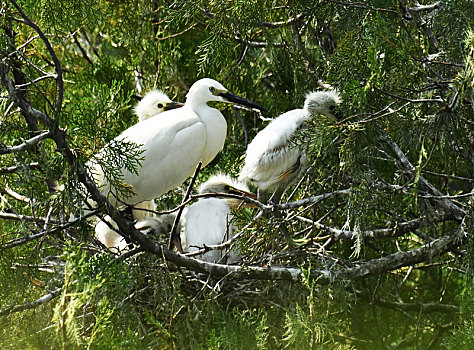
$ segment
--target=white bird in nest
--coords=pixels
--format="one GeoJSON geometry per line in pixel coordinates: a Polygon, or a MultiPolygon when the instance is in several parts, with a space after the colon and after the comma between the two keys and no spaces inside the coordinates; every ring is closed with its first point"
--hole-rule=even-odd
{"type": "Polygon", "coordinates": [[[145,95],[135,107],[134,110],[135,114],[137,115],[140,122],[155,116],[165,111],[181,107],[185,104],[172,101],[163,91],[159,90],[151,90],[145,95]]]}
{"type": "Polygon", "coordinates": [[[271,201],[278,203],[285,189],[296,181],[306,166],[308,161],[305,152],[291,143],[297,130],[304,127],[304,123],[310,119],[323,114],[336,122],[335,110],[341,101],[338,93],[334,90],[312,92],[307,94],[303,109],[296,109],[283,113],[259,132],[248,146],[244,165],[239,175],[239,181],[253,184],[258,188],[259,200],[263,202],[267,202],[269,191],[275,191],[271,201]]]}
{"type": "MultiPolygon", "coordinates": [[[[231,221],[232,217],[231,210],[247,206],[253,206],[244,202],[240,199],[225,197],[221,198],[215,197],[209,198],[202,198],[188,207],[184,209],[180,222],[181,227],[180,232],[182,246],[185,252],[195,252],[206,247],[218,245],[228,240],[233,237],[234,226],[231,221]]],[[[199,187],[199,194],[232,194],[255,199],[255,195],[251,193],[246,185],[232,179],[228,176],[222,174],[218,174],[211,177],[199,187]]],[[[226,257],[227,263],[237,262],[238,258],[237,254],[233,252],[229,252],[225,249],[212,249],[195,257],[208,262],[219,262],[222,258],[226,257]]],[[[161,217],[154,217],[138,222],[135,227],[146,232],[150,231],[155,231],[155,227],[159,229],[163,226],[161,217]]],[[[172,222],[168,227],[171,233],[172,222]]]]}
{"type": "MultiPolygon", "coordinates": [[[[140,122],[155,116],[165,111],[184,106],[182,103],[174,102],[161,90],[150,90],[135,107],[134,110],[140,122]]],[[[118,232],[118,227],[114,221],[107,215],[95,225],[95,235],[98,240],[108,248],[116,253],[126,249],[127,243],[123,237],[118,232]]],[[[143,201],[134,205],[132,209],[132,216],[134,220],[143,220],[152,216],[156,208],[154,200],[143,201]]],[[[100,172],[100,168],[98,164],[93,171],[95,173],[100,172]]]]}
{"type": "MultiPolygon", "coordinates": [[[[242,206],[251,206],[240,199],[232,198],[203,198],[189,206],[184,214],[183,230],[181,236],[182,244],[184,251],[193,252],[197,251],[207,246],[219,245],[233,237],[234,227],[231,222],[232,217],[231,213],[231,209],[236,209],[242,206]]],[[[255,195],[249,192],[248,188],[245,184],[238,182],[223,174],[218,174],[210,178],[199,187],[199,194],[214,194],[218,193],[233,194],[250,198],[256,199],[255,195]]],[[[224,250],[211,250],[201,255],[195,256],[199,259],[210,262],[219,262],[227,253],[227,262],[230,263],[237,261],[238,257],[235,253],[224,250]]]]}

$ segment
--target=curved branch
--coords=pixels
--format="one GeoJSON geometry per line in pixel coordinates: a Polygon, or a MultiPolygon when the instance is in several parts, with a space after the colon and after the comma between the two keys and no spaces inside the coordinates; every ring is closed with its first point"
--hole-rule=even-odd
{"type": "Polygon", "coordinates": [[[16,2],[15,0],[9,0],[15,7],[17,9],[27,25],[33,28],[38,34],[45,44],[47,50],[51,56],[52,60],[53,60],[56,73],[57,88],[57,92],[56,113],[56,117],[60,114],[62,106],[63,100],[63,94],[64,90],[63,85],[63,81],[61,64],[52,46],[46,36],[42,31],[37,24],[33,22],[16,2]]]}
{"type": "MultiPolygon", "coordinates": [[[[377,259],[373,259],[365,262],[359,263],[352,267],[344,268],[334,271],[327,269],[311,269],[311,276],[318,284],[325,284],[333,282],[337,280],[352,280],[368,276],[398,269],[402,267],[417,264],[442,254],[454,246],[462,241],[465,236],[465,226],[463,221],[455,231],[431,242],[409,251],[401,251],[377,259]]],[[[270,280],[281,279],[296,282],[302,277],[302,272],[300,268],[273,266],[266,267],[227,265],[206,262],[192,258],[186,257],[182,255],[163,248],[157,244],[154,244],[146,250],[158,255],[162,254],[166,259],[178,266],[185,267],[197,271],[204,272],[216,277],[225,277],[238,279],[242,278],[247,279],[270,280]]]]}
{"type": "Polygon", "coordinates": [[[62,291],[62,288],[57,288],[49,293],[34,301],[25,303],[20,305],[17,305],[3,309],[0,310],[0,316],[8,315],[17,312],[23,311],[29,309],[35,308],[49,301],[58,296],[59,296],[62,291]]]}
{"type": "Polygon", "coordinates": [[[48,138],[51,138],[53,132],[47,131],[43,133],[32,138],[27,140],[21,144],[14,146],[6,146],[2,144],[0,144],[0,155],[2,154],[6,154],[20,152],[29,149],[33,147],[41,141],[48,138]]]}

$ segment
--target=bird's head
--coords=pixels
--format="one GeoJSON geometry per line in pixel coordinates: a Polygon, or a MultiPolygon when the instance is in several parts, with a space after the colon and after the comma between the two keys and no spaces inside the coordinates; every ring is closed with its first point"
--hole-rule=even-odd
{"type": "Polygon", "coordinates": [[[139,117],[139,121],[142,121],[152,117],[162,112],[172,109],[182,107],[183,105],[182,103],[174,102],[163,92],[159,90],[152,90],[146,94],[140,102],[135,106],[134,110],[138,117],[139,117]]]}
{"type": "MultiPolygon", "coordinates": [[[[245,196],[252,199],[257,199],[256,195],[250,192],[246,185],[233,179],[226,175],[222,174],[217,174],[210,178],[200,186],[198,190],[199,194],[218,193],[231,194],[242,196],[245,196]]],[[[239,199],[233,198],[225,198],[228,204],[231,209],[235,209],[240,206],[249,207],[254,207],[252,204],[246,203],[239,199]]]]}
{"type": "Polygon", "coordinates": [[[204,78],[195,82],[191,87],[187,95],[187,102],[190,101],[190,103],[206,103],[210,101],[216,101],[240,104],[251,108],[256,109],[263,111],[267,111],[265,108],[257,104],[246,99],[236,95],[228,91],[223,85],[216,81],[212,79],[208,78],[204,78]]]}
{"type": "Polygon", "coordinates": [[[337,122],[340,118],[340,114],[338,110],[338,107],[341,102],[340,96],[336,90],[327,90],[325,91],[317,91],[307,94],[304,106],[304,110],[310,117],[314,117],[319,115],[323,115],[328,117],[337,122]]]}

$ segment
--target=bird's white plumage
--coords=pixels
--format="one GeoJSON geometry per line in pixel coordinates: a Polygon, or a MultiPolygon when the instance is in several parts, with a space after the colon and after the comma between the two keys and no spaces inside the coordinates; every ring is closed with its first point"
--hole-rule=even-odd
{"type": "Polygon", "coordinates": [[[242,169],[239,176],[240,181],[255,183],[261,190],[266,190],[273,187],[281,182],[280,176],[297,163],[299,158],[303,156],[301,151],[295,147],[290,147],[289,141],[296,131],[303,123],[307,118],[302,109],[295,109],[284,113],[274,120],[258,133],[251,143],[248,145],[244,167],[242,169]]]}
{"type": "MultiPolygon", "coordinates": [[[[214,198],[208,198],[200,200],[189,207],[185,214],[184,236],[185,235],[183,250],[193,252],[198,250],[204,246],[210,246],[219,244],[231,237],[233,229],[230,223],[230,209],[225,200],[214,198]]],[[[219,250],[212,250],[197,257],[200,259],[210,262],[217,262],[221,257],[223,252],[219,250]]]]}
{"type": "Polygon", "coordinates": [[[111,251],[115,253],[122,253],[128,249],[128,245],[124,237],[117,233],[118,227],[116,223],[110,218],[111,217],[107,215],[97,223],[95,227],[95,237],[106,247],[111,251]]]}
{"type": "MultiPolygon", "coordinates": [[[[205,246],[217,245],[222,243],[233,237],[233,230],[231,210],[237,208],[242,201],[229,198],[225,199],[213,198],[204,198],[188,207],[183,215],[183,230],[181,236],[182,245],[185,251],[194,252],[205,246]]],[[[235,190],[243,192],[248,192],[248,187],[244,184],[238,182],[223,174],[219,174],[212,177],[200,186],[199,191],[200,194],[211,193],[229,193],[235,190]]],[[[226,254],[226,251],[218,250],[212,250],[201,255],[197,258],[210,262],[218,262],[222,256],[226,254]]],[[[237,256],[234,252],[229,252],[227,261],[237,261],[237,256]]]]}
{"type": "MultiPolygon", "coordinates": [[[[172,229],[176,215],[176,214],[172,213],[170,214],[166,214],[155,216],[139,221],[135,224],[135,228],[141,231],[146,234],[151,233],[155,235],[169,235],[172,229]]],[[[181,229],[180,223],[178,223],[178,231],[182,230],[181,229]]]]}
{"type": "Polygon", "coordinates": [[[244,165],[239,175],[239,180],[245,182],[252,183],[262,190],[271,190],[285,188],[298,178],[299,173],[303,170],[307,161],[305,152],[291,145],[290,141],[294,136],[296,130],[303,126],[307,120],[320,114],[334,118],[331,109],[341,102],[336,91],[320,91],[309,93],[306,97],[304,108],[292,110],[284,113],[275,119],[256,135],[248,146],[244,165]]]}
{"type": "MultiPolygon", "coordinates": [[[[206,105],[208,101],[225,101],[221,96],[213,94],[210,90],[227,91],[219,82],[206,78],[198,81],[190,88],[184,107],[160,113],[159,118],[148,118],[134,125],[123,132],[115,139],[136,143],[143,152],[144,159],[138,170],[138,175],[130,172],[124,168],[121,170],[125,182],[133,187],[135,194],[128,198],[120,198],[120,200],[130,205],[134,205],[145,200],[151,200],[180,185],[192,174],[200,160],[205,167],[217,154],[223,147],[225,141],[227,125],[224,116],[217,110],[206,105]]],[[[115,199],[115,191],[105,177],[101,168],[94,165],[94,178],[104,194],[106,194],[113,205],[119,204],[115,199]],[[112,191],[114,195],[108,195],[112,191]]]]}
{"type": "MultiPolygon", "coordinates": [[[[107,215],[97,223],[95,229],[95,237],[106,247],[112,252],[119,254],[123,253],[129,250],[129,245],[126,241],[125,238],[118,234],[118,225],[107,215]]],[[[141,231],[145,234],[152,233],[155,235],[166,235],[170,234],[174,222],[175,214],[164,214],[164,215],[149,217],[141,219],[135,224],[135,228],[141,231]]],[[[178,226],[178,230],[181,230],[181,226],[178,226]]]]}
{"type": "MultiPolygon", "coordinates": [[[[125,204],[135,206],[144,201],[149,201],[180,185],[193,173],[200,161],[205,167],[222,150],[226,137],[227,123],[222,114],[216,109],[208,106],[206,102],[213,101],[234,102],[262,109],[264,108],[230,93],[216,80],[205,78],[194,83],[188,92],[186,102],[182,108],[167,111],[160,114],[159,118],[152,117],[144,118],[140,117],[141,121],[126,130],[114,140],[134,143],[142,150],[144,159],[138,168],[138,175],[129,171],[125,168],[120,169],[124,182],[133,188],[134,194],[126,198],[121,198],[119,193],[111,186],[102,169],[95,160],[91,160],[88,165],[93,169],[93,178],[101,190],[107,197],[113,206],[125,204]]],[[[139,107],[136,113],[140,113],[153,108],[145,108],[139,107]]],[[[156,94],[152,94],[148,101],[156,101],[156,94]]],[[[103,157],[106,152],[102,150],[96,157],[103,157]]],[[[98,232],[98,236],[104,236],[104,232],[98,232]]]]}
{"type": "MultiPolygon", "coordinates": [[[[112,251],[117,252],[123,251],[127,248],[127,244],[122,236],[117,233],[118,228],[115,222],[107,215],[95,225],[95,236],[99,241],[112,251]],[[109,226],[106,222],[110,224],[109,226]]],[[[144,96],[142,100],[135,106],[134,110],[138,117],[139,121],[143,121],[154,116],[159,114],[164,111],[164,107],[168,104],[173,102],[166,94],[159,90],[152,90],[144,96]]],[[[157,208],[153,200],[146,201],[143,201],[134,205],[132,217],[136,220],[144,220],[151,217],[153,212],[157,208]]],[[[97,164],[94,168],[93,172],[99,180],[98,182],[102,181],[103,175],[102,169],[97,164]]]]}

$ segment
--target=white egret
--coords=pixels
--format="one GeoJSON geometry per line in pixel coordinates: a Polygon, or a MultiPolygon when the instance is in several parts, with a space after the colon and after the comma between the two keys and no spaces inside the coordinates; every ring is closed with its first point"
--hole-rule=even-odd
{"type": "MultiPolygon", "coordinates": [[[[137,115],[140,122],[155,116],[165,111],[181,107],[185,104],[172,101],[162,90],[150,90],[137,104],[134,109],[135,114],[137,115]]],[[[157,210],[153,199],[149,201],[144,201],[133,206],[133,218],[136,220],[142,220],[152,216],[152,211],[157,210]]]]}
{"type": "MultiPolygon", "coordinates": [[[[155,116],[165,111],[184,106],[180,103],[174,102],[163,92],[159,90],[150,90],[135,107],[134,110],[137,115],[140,122],[155,116]]],[[[107,215],[95,225],[95,235],[98,240],[108,248],[116,252],[120,252],[127,247],[127,243],[123,237],[117,233],[118,228],[115,222],[107,215]]],[[[134,220],[143,220],[152,216],[152,212],[157,209],[153,200],[143,201],[134,205],[132,211],[132,216],[134,220]]],[[[93,174],[100,174],[101,170],[99,165],[95,164],[93,174]]]]}
{"type": "Polygon", "coordinates": [[[282,114],[260,131],[248,146],[244,165],[239,176],[239,181],[255,184],[259,191],[259,198],[262,202],[267,200],[267,191],[274,190],[273,201],[277,203],[286,188],[296,181],[298,177],[304,169],[307,163],[306,153],[290,143],[297,130],[303,127],[306,121],[319,115],[324,115],[332,119],[337,120],[334,114],[335,107],[341,102],[338,93],[334,90],[310,92],[306,97],[303,109],[295,109],[282,114]]]}
{"type": "MultiPolygon", "coordinates": [[[[233,226],[231,222],[231,210],[245,205],[242,200],[234,198],[221,198],[214,197],[210,198],[203,198],[184,209],[179,225],[178,230],[181,234],[181,243],[185,252],[194,252],[206,246],[211,246],[220,244],[233,236],[233,226]]],[[[199,194],[215,193],[243,195],[254,199],[256,196],[250,193],[246,185],[238,182],[225,175],[220,174],[213,176],[199,187],[199,194]]],[[[174,216],[164,219],[160,216],[138,221],[135,227],[146,233],[151,231],[155,233],[161,233],[164,229],[166,233],[171,233],[174,216]]],[[[226,253],[226,251],[218,250],[211,250],[196,257],[200,259],[209,262],[218,262],[226,253]]],[[[231,252],[227,254],[227,262],[235,262],[238,258],[235,253],[231,252]]]]}
{"type": "MultiPolygon", "coordinates": [[[[189,206],[183,214],[183,228],[181,236],[182,244],[184,251],[194,252],[206,246],[218,245],[233,237],[233,226],[231,222],[231,209],[235,209],[244,204],[241,199],[229,198],[203,198],[189,206]]],[[[199,190],[199,194],[213,193],[220,193],[244,195],[250,198],[256,198],[249,191],[248,187],[244,184],[236,181],[225,175],[219,174],[212,177],[200,186],[199,190]]],[[[217,262],[228,252],[220,250],[211,250],[200,255],[196,258],[210,262],[217,262]]],[[[227,262],[234,262],[239,259],[234,252],[228,253],[227,262]]]]}
{"type": "Polygon", "coordinates": [[[100,168],[93,176],[95,180],[105,195],[109,197],[111,204],[125,203],[132,206],[146,200],[151,200],[182,184],[194,171],[200,161],[204,167],[222,150],[226,136],[227,123],[223,115],[216,109],[208,106],[206,102],[219,101],[237,103],[253,108],[264,110],[264,108],[246,99],[237,96],[231,93],[215,80],[204,78],[194,83],[190,89],[183,107],[161,113],[159,118],[148,118],[132,126],[115,139],[130,142],[137,144],[143,152],[144,159],[138,169],[138,175],[122,168],[123,181],[132,187],[135,193],[124,199],[111,185],[100,168]]]}

